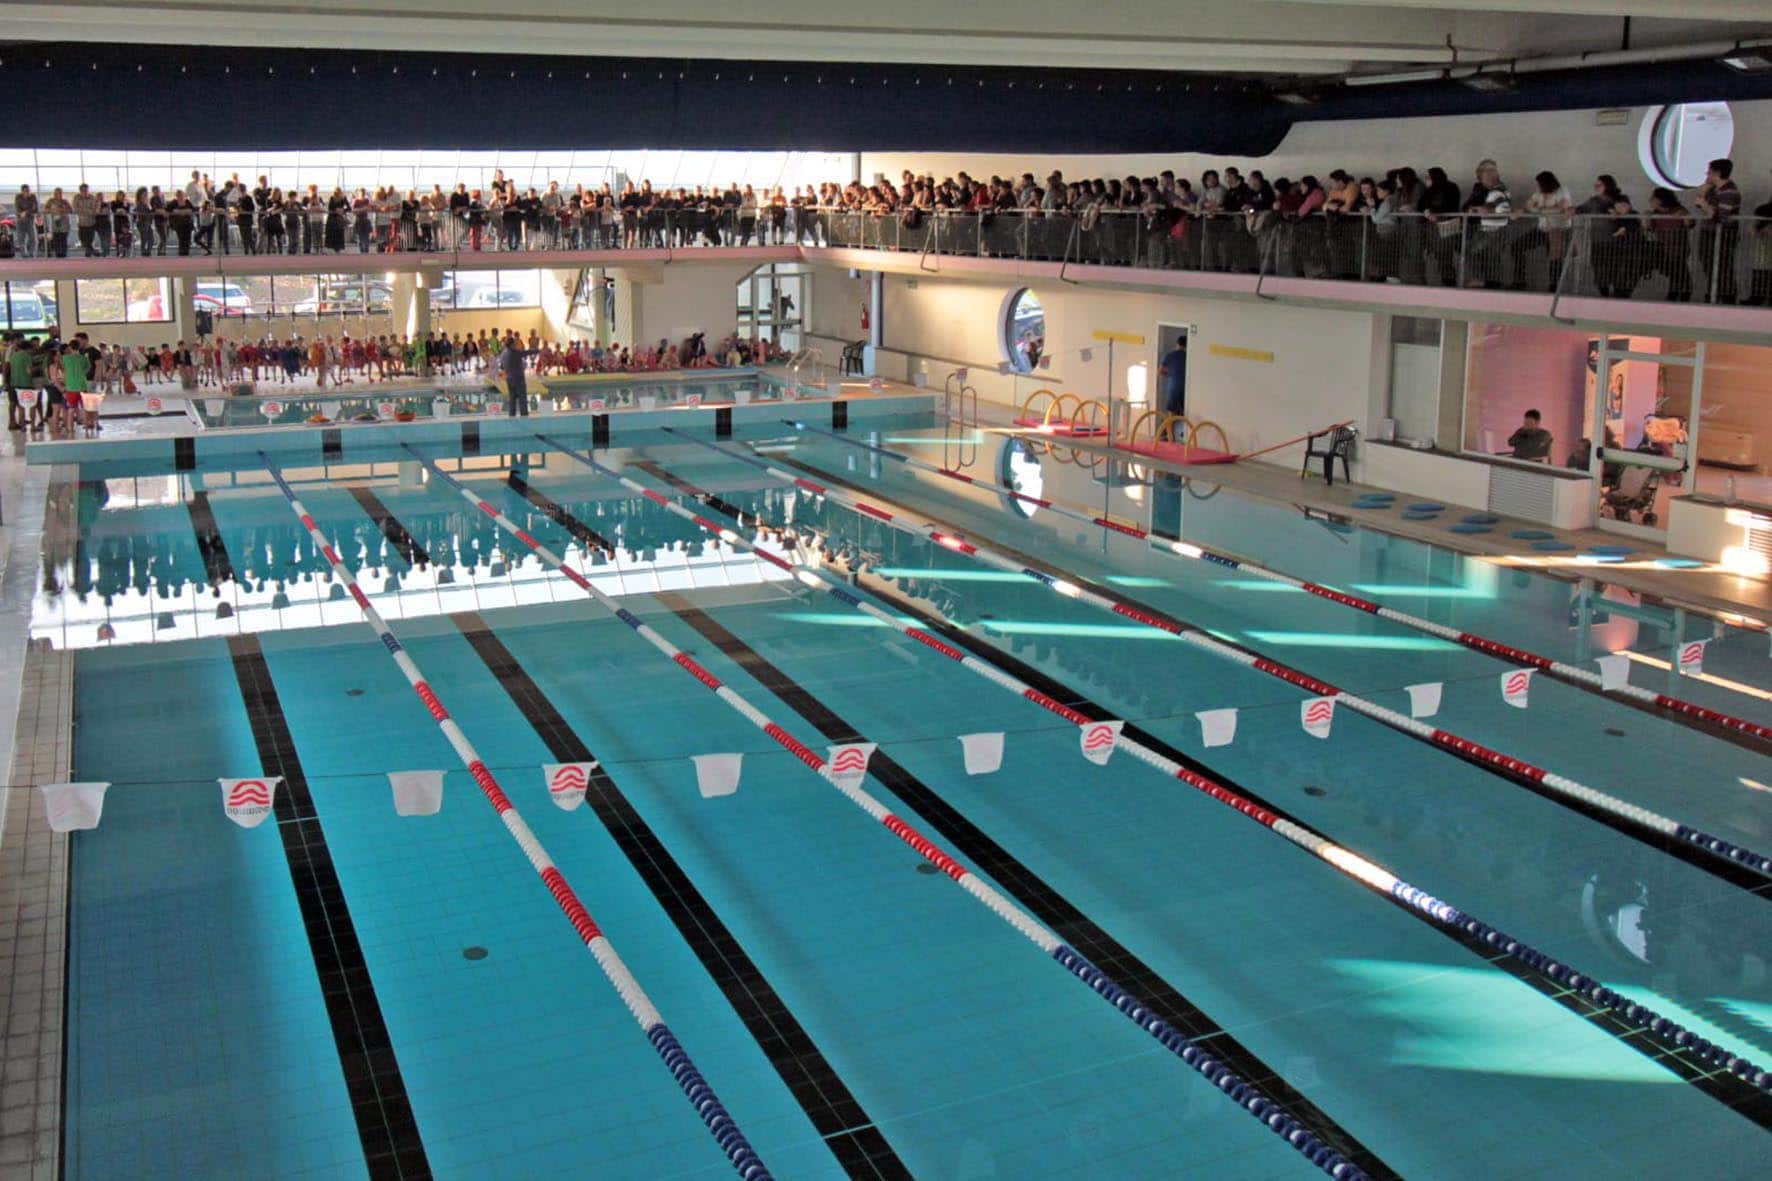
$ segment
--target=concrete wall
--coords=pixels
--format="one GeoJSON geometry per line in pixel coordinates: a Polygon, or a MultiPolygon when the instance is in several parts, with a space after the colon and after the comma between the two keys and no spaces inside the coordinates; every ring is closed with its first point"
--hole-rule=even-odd
{"type": "MultiPolygon", "coordinates": [[[[882,377],[914,381],[919,373],[936,389],[957,365],[970,367],[970,379],[985,400],[1016,405],[1040,387],[1105,399],[1109,380],[1107,347],[1092,338],[1096,329],[1144,335],[1145,346],[1116,345],[1111,379],[1116,403],[1127,397],[1127,368],[1140,362],[1147,366],[1147,397],[1154,397],[1159,323],[1191,325],[1188,409],[1190,417],[1212,419],[1224,428],[1234,451],[1252,451],[1334,421],[1354,419],[1365,429],[1379,410],[1388,377],[1388,317],[1367,312],[1266,305],[1057,284],[1032,288],[1045,309],[1050,368],[1027,376],[998,374],[996,366],[1006,358],[1000,327],[1011,283],[889,275],[885,279],[884,342],[877,367],[882,377]]],[[[866,279],[850,279],[844,269],[817,268],[811,330],[830,339],[857,339],[866,279]]],[[[1296,462],[1296,452],[1275,456],[1276,463],[1296,462]]]]}
{"type": "Polygon", "coordinates": [[[735,331],[737,320],[737,283],[755,269],[755,263],[707,264],[698,260],[695,266],[666,265],[609,268],[618,286],[618,319],[614,333],[615,341],[631,346],[638,342],[654,344],[662,338],[676,344],[698,330],[715,342],[735,331]],[[621,318],[623,288],[629,309],[626,319],[621,318]]]}

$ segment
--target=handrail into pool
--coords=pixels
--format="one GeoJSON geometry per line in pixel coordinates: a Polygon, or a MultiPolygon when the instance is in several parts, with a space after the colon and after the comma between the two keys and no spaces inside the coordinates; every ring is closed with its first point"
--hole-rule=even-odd
{"type": "Polygon", "coordinates": [[[671,1074],[743,1181],[769,1181],[773,1177],[605,934],[603,933],[424,677],[417,665],[380,615],[269,456],[261,450],[260,459],[318,549],[357,602],[359,608],[466,768],[573,926],[671,1074]]]}
{"type": "MultiPolygon", "coordinates": [[[[858,783],[850,787],[838,781],[827,761],[598,588],[582,574],[417,449],[406,444],[405,450],[419,460],[427,469],[617,617],[851,801],[1110,1004],[1332,1178],[1343,1181],[1365,1178],[1369,1175],[1326,1143],[1282,1106],[1264,1096],[1222,1062],[1143,1005],[1101,969],[1063,942],[1059,936],[891,811],[858,783]]],[[[731,543],[742,541],[736,532],[724,528],[545,435],[536,438],[731,543]]],[[[791,571],[791,563],[773,557],[774,564],[791,571]]]]}
{"type": "MultiPolygon", "coordinates": [[[[1755,1088],[1772,1094],[1772,1072],[1688,1029],[1525,942],[1399,878],[1379,864],[1334,842],[1307,826],[1278,815],[1261,804],[1122,733],[1115,739],[1115,747],[1260,823],[1350,877],[1444,927],[1457,930],[1515,958],[1558,983],[1642,1026],[1755,1088]]],[[[1075,724],[1088,727],[1094,720],[985,660],[979,659],[865,601],[823,573],[799,562],[791,565],[801,583],[820,589],[992,682],[1075,724]]],[[[659,495],[591,460],[592,467],[657,501],[659,495]]],[[[738,535],[680,508],[676,511],[726,539],[738,535]]],[[[789,562],[741,538],[739,545],[787,569],[789,562]]],[[[960,627],[932,606],[925,606],[929,613],[951,627],[960,627]]],[[[815,493],[836,499],[846,494],[838,488],[815,493]]],[[[779,477],[800,483],[800,479],[772,470],[779,477]]],[[[715,448],[737,460],[749,457],[715,448]]]]}
{"type": "Polygon", "coordinates": [[[1299,589],[1314,595],[1410,627],[1485,654],[1517,662],[1602,695],[1616,694],[1672,712],[1675,720],[1696,719],[1756,738],[1772,742],[1772,728],[1684,699],[1628,684],[1605,690],[1600,674],[1473,633],[1461,631],[1375,602],[1264,567],[1223,551],[1192,543],[1155,537],[1145,529],[1105,516],[1092,515],[1000,485],[982,484],[972,477],[884,447],[849,438],[806,423],[794,422],[797,427],[898,461],[919,470],[1006,495],[1101,529],[1164,544],[1153,547],[1176,555],[1242,571],[1299,589]]]}
{"type": "MultiPolygon", "coordinates": [[[[1086,587],[1062,570],[1055,574],[1033,568],[991,548],[942,531],[936,524],[901,507],[896,511],[910,529],[943,546],[1009,572],[1022,574],[1058,593],[1166,633],[1220,657],[1287,682],[1314,695],[1332,698],[1357,712],[1420,741],[1448,751],[1492,773],[1530,787],[1542,786],[1560,797],[1603,812],[1620,821],[1643,840],[1649,832],[1766,878],[1772,878],[1772,857],[1711,834],[1506,753],[1392,710],[1239,644],[1228,643],[1191,624],[1130,600],[1120,601],[1086,587]]],[[[892,522],[895,513],[858,499],[849,507],[876,519],[892,522]]],[[[776,468],[764,469],[805,486],[811,484],[776,468]]],[[[1752,889],[1732,872],[1717,874],[1733,884],[1752,889]]],[[[839,490],[829,490],[818,484],[815,490],[844,502],[839,490]]],[[[726,448],[716,448],[732,457],[741,458],[726,448]]],[[[844,440],[864,449],[873,445],[844,440]]],[[[818,430],[787,420],[799,429],[818,430]]]]}

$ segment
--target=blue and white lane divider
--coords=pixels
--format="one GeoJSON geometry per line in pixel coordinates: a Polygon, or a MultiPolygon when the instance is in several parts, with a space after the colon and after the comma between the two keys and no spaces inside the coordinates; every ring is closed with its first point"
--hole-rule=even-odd
{"type": "MultiPolygon", "coordinates": [[[[545,563],[568,578],[738,712],[818,774],[862,810],[1123,1014],[1330,1177],[1343,1181],[1367,1178],[1368,1174],[1332,1148],[1282,1106],[1268,1099],[1230,1068],[1143,1005],[1102,970],[1064,943],[1055,933],[890,810],[879,799],[861,787],[862,778],[836,774],[828,762],[625,609],[497,509],[410,445],[405,448],[433,474],[523,543],[545,563]]],[[[553,439],[538,435],[539,440],[734,544],[739,536],[553,439]]]]}
{"type": "MultiPolygon", "coordinates": [[[[1604,985],[1598,978],[1584,973],[1500,929],[1402,879],[1374,861],[1341,846],[1302,824],[1280,816],[1224,785],[1142,744],[1121,732],[1114,747],[1196,789],[1270,829],[1350,877],[1424,915],[1437,924],[1481,939],[1485,944],[1515,958],[1559,984],[1661,1036],[1716,1069],[1724,1069],[1758,1089],[1772,1094],[1772,1072],[1604,985]]],[[[983,662],[966,663],[967,667],[1070,720],[1083,716],[1040,693],[1026,692],[1024,683],[983,662]]],[[[730,457],[754,463],[795,484],[813,484],[822,494],[840,502],[848,494],[842,489],[826,489],[739,453],[716,448],[730,457]]],[[[940,646],[924,643],[937,651],[959,651],[933,637],[940,646]]],[[[901,531],[916,532],[913,527],[887,516],[901,531]]],[[[855,597],[844,588],[836,596],[846,602],[855,597]]],[[[959,626],[930,606],[929,610],[951,626],[959,626]]]]}
{"type": "Polygon", "coordinates": [[[374,607],[278,469],[264,452],[259,452],[267,470],[336,576],[341,580],[407,680],[564,913],[739,1176],[747,1181],[771,1181],[773,1177],[623,960],[596,923],[424,677],[418,666],[374,607]]]}
{"type": "Polygon", "coordinates": [[[1221,550],[1180,541],[1153,537],[1147,529],[1104,515],[1095,515],[995,484],[981,485],[972,477],[898,451],[856,439],[806,423],[783,420],[800,429],[900,462],[911,468],[1010,497],[1100,529],[1150,541],[1157,551],[1252,574],[1478,651],[1536,669],[1603,696],[1615,695],[1667,710],[1681,718],[1700,720],[1737,733],[1772,742],[1772,728],[1684,699],[1622,682],[1611,684],[1601,674],[1470,632],[1462,631],[1370,600],[1273,570],[1221,550]]]}
{"type": "Polygon", "coordinates": [[[1029,567],[986,546],[946,532],[925,518],[901,509],[888,509],[867,500],[794,475],[757,458],[669,428],[661,429],[739,460],[875,519],[883,521],[997,568],[1028,577],[1055,592],[1166,633],[1214,655],[1283,680],[1317,697],[1329,698],[1402,733],[1465,758],[1494,773],[1542,785],[1554,793],[1612,815],[1633,826],[1673,840],[1772,879],[1772,857],[1717,836],[1552,771],[1350,693],[1326,681],[1248,649],[1222,641],[1203,630],[1092,591],[1066,578],[1029,567]]]}

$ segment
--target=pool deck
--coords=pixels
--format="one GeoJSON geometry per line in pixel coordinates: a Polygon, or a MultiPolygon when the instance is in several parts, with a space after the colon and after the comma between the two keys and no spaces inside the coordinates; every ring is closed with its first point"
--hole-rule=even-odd
{"type": "MultiPolygon", "coordinates": [[[[1299,477],[1295,448],[1277,454],[1287,457],[1279,462],[1248,462],[1189,467],[1145,456],[1130,457],[1142,465],[1310,512],[1333,514],[1359,526],[1429,544],[1513,568],[1525,569],[1574,582],[1590,578],[1679,607],[1753,626],[1772,628],[1772,579],[1739,574],[1711,564],[1691,569],[1671,569],[1655,563],[1674,556],[1662,544],[1594,529],[1558,530],[1536,521],[1502,516],[1489,534],[1458,534],[1446,528],[1464,514],[1451,504],[1443,520],[1407,521],[1393,508],[1361,509],[1354,504],[1363,494],[1392,493],[1400,500],[1433,495],[1427,491],[1403,492],[1342,480],[1328,487],[1318,475],[1299,477]],[[1550,553],[1533,550],[1531,542],[1509,536],[1516,529],[1540,530],[1572,547],[1568,552],[1550,553]],[[1630,544],[1636,551],[1626,561],[1604,562],[1578,556],[1595,545],[1630,544]]],[[[1044,439],[1035,433],[1010,426],[1015,408],[984,403],[980,408],[983,428],[1044,439]]],[[[1066,438],[1054,445],[1103,456],[1111,452],[1104,443],[1066,438]]]]}

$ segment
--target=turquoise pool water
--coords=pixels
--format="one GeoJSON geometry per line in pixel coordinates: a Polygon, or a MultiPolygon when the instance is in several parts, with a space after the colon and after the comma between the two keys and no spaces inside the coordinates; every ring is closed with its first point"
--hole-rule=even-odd
{"type": "MultiPolygon", "coordinates": [[[[261,469],[129,473],[94,467],[65,492],[81,526],[75,551],[47,555],[37,634],[78,648],[75,774],[113,782],[102,825],[73,839],[66,1157],[70,1177],[724,1177],[732,1169],[261,469]],[[292,781],[275,821],[244,830],[223,818],[215,778],[280,772],[292,781]],[[447,770],[440,814],[397,817],[385,772],[447,770]]],[[[383,461],[284,472],[777,1177],[1312,1177],[1313,1165],[1023,939],[443,485],[394,451],[383,461]],[[539,768],[577,745],[608,775],[600,801],[568,813],[549,803],[539,768]],[[743,752],[738,793],[702,799],[690,757],[743,752]]],[[[1756,1176],[1769,1147],[1763,1104],[1695,1078],[1644,1034],[1480,954],[1232,811],[1121,754],[1099,769],[1079,756],[1077,730],[537,442],[526,456],[433,457],[811,748],[858,734],[881,744],[867,788],[1380,1176],[1756,1176]],[[1002,770],[967,776],[957,735],[1002,731],[1002,770]]],[[[753,467],[665,435],[597,457],[666,495],[685,480],[747,516],[819,539],[873,603],[952,619],[976,647],[1071,701],[1088,699],[1350,848],[1757,1063],[1772,1061],[1771,898],[1344,710],[1327,742],[1299,730],[1301,691],[774,481],[753,467]],[[1194,711],[1238,706],[1237,741],[1205,749],[1194,711]]],[[[1444,681],[1441,725],[1754,848],[1772,845],[1766,754],[1540,677],[1525,712],[1500,702],[1497,661],[1340,607],[947,484],[786,428],[736,444],[945,520],[1399,708],[1404,684],[1444,681]]],[[[1599,621],[1568,586],[1195,485],[1115,488],[1048,459],[1042,491],[1568,660],[1625,646],[1655,660],[1708,623],[1593,589],[1599,621]]],[[[1705,657],[1720,683],[1679,677],[1678,694],[1768,722],[1766,635],[1727,629],[1705,657]]],[[[939,457],[938,432],[886,435],[888,446],[939,457]]],[[[1001,441],[985,438],[972,472],[994,472],[1001,441]]]]}

